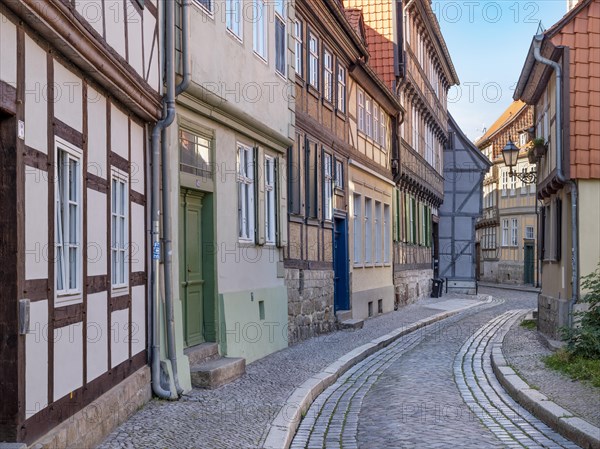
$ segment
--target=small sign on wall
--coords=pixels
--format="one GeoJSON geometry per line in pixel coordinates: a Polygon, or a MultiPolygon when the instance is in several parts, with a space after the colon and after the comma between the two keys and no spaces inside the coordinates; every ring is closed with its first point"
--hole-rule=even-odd
{"type": "Polygon", "coordinates": [[[25,126],[24,121],[20,120],[18,122],[18,138],[22,140],[24,140],[25,136],[25,126]]]}

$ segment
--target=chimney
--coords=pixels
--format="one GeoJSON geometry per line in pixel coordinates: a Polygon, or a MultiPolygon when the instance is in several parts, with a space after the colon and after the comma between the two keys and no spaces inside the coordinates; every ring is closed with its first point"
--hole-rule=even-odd
{"type": "Polygon", "coordinates": [[[567,0],[567,12],[569,11],[574,7],[575,7],[579,0],[567,0]]]}

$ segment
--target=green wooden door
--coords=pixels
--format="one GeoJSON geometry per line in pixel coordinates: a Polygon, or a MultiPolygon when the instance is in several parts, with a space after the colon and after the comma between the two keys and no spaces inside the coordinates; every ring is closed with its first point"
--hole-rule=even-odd
{"type": "Polygon", "coordinates": [[[202,234],[201,223],[202,195],[194,191],[182,190],[180,197],[180,256],[180,265],[181,297],[183,302],[184,324],[184,335],[186,347],[193,346],[204,342],[203,291],[204,283],[202,261],[202,234]]]}
{"type": "Polygon", "coordinates": [[[534,248],[533,244],[525,244],[524,249],[524,284],[534,284],[534,248]]]}

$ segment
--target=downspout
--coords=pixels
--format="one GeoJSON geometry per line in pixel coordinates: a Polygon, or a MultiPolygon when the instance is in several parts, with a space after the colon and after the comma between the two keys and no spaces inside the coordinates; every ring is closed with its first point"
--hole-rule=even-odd
{"type": "MultiPolygon", "coordinates": [[[[174,380],[174,385],[178,395],[184,394],[179,382],[177,356],[175,340],[175,327],[172,270],[172,254],[171,197],[170,192],[171,172],[169,168],[169,159],[167,129],[166,127],[161,130],[162,203],[163,209],[162,217],[163,237],[163,245],[164,253],[163,257],[165,308],[168,357],[170,361],[174,380]]],[[[189,69],[188,34],[189,0],[183,0],[182,5],[182,63],[183,79],[175,88],[175,97],[186,90],[189,85],[191,77],[189,69]]],[[[175,69],[174,58],[173,58],[173,73],[175,69]]],[[[173,111],[173,120],[175,115],[173,111]]]]}
{"type": "MultiPolygon", "coordinates": [[[[162,99],[165,110],[164,116],[154,127],[152,133],[152,196],[151,201],[152,243],[151,290],[152,302],[152,358],[151,366],[152,388],[155,395],[162,399],[177,399],[177,395],[172,395],[170,389],[164,389],[160,382],[160,289],[159,280],[160,258],[160,211],[159,204],[160,192],[159,181],[161,154],[160,140],[161,132],[172,124],[175,114],[174,36],[174,21],[175,1],[163,1],[165,15],[165,47],[166,97],[162,99]]],[[[165,308],[169,310],[169,305],[165,303],[165,308]]]]}
{"type": "Polygon", "coordinates": [[[570,184],[571,202],[572,260],[572,296],[569,306],[569,326],[572,327],[572,312],[574,304],[578,301],[578,284],[579,262],[578,245],[577,222],[577,203],[578,199],[577,190],[577,184],[572,180],[565,177],[563,170],[563,150],[562,127],[562,102],[563,98],[562,71],[561,64],[546,58],[541,55],[541,46],[544,36],[542,35],[536,35],[533,41],[534,53],[534,57],[538,62],[551,67],[555,71],[556,77],[556,139],[557,159],[556,163],[557,175],[558,180],[565,184],[570,184]]]}

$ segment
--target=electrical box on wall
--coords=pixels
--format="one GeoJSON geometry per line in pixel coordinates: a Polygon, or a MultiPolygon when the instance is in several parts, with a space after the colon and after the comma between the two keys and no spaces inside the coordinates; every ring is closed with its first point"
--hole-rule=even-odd
{"type": "Polygon", "coordinates": [[[30,327],[30,299],[19,299],[19,334],[22,335],[29,333],[30,327]]]}

